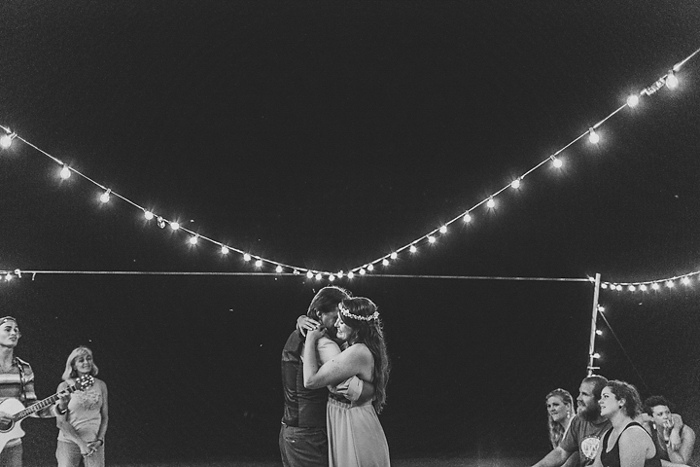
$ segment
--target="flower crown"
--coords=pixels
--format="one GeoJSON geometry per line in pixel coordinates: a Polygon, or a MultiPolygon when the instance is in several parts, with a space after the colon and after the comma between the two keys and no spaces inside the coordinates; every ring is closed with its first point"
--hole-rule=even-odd
{"type": "Polygon", "coordinates": [[[368,322],[379,318],[379,311],[376,311],[372,314],[367,316],[359,315],[352,314],[341,302],[339,305],[339,310],[342,315],[349,318],[360,321],[366,321],[368,322]]]}

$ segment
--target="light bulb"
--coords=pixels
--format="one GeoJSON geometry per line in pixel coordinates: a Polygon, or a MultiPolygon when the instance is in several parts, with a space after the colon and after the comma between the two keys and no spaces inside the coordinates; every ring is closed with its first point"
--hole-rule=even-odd
{"type": "Polygon", "coordinates": [[[668,72],[665,83],[668,88],[672,90],[676,88],[678,86],[679,82],[673,71],[672,70],[668,72]]]}
{"type": "Polygon", "coordinates": [[[440,227],[439,231],[441,234],[445,234],[447,231],[447,227],[443,225],[443,226],[440,227]]]}
{"type": "Polygon", "coordinates": [[[518,179],[513,180],[510,185],[513,189],[517,189],[520,188],[521,184],[521,181],[518,177],[518,179]]]}
{"type": "Polygon", "coordinates": [[[387,266],[389,265],[389,260],[385,258],[382,261],[382,265],[386,267],[387,266]]]}
{"type": "Polygon", "coordinates": [[[154,218],[154,214],[151,212],[146,210],[145,212],[144,210],[144,216],[146,220],[152,220],[154,218]]]}
{"type": "Polygon", "coordinates": [[[681,283],[685,285],[689,285],[690,283],[690,279],[688,277],[684,277],[681,279],[681,283]]]}
{"type": "Polygon", "coordinates": [[[629,96],[628,97],[626,101],[628,106],[628,107],[632,108],[636,107],[639,103],[639,97],[637,94],[633,94],[629,96]]]}
{"type": "Polygon", "coordinates": [[[344,277],[344,273],[341,269],[337,274],[337,277],[342,278],[344,277]]]}
{"type": "Polygon", "coordinates": [[[603,334],[602,330],[598,329],[597,328],[596,333],[599,337],[600,336],[603,334]]]}
{"type": "Polygon", "coordinates": [[[597,352],[592,355],[592,357],[595,359],[599,359],[601,357],[600,353],[597,352]]]}
{"type": "Polygon", "coordinates": [[[398,257],[398,254],[396,252],[392,252],[390,256],[391,259],[394,260],[398,257]]]}
{"type": "Polygon", "coordinates": [[[0,137],[0,147],[3,149],[9,149],[12,143],[12,139],[10,135],[6,134],[1,136],[0,137]]]}
{"type": "Polygon", "coordinates": [[[629,285],[628,288],[629,291],[635,291],[636,289],[634,285],[629,285]]]}
{"type": "Polygon", "coordinates": [[[68,167],[67,165],[63,165],[63,167],[60,172],[60,177],[65,180],[66,179],[68,179],[71,175],[71,171],[68,167]]]}
{"type": "Polygon", "coordinates": [[[255,267],[259,268],[262,267],[263,262],[261,262],[263,261],[259,259],[255,261],[255,267]]]}
{"type": "Polygon", "coordinates": [[[436,242],[436,238],[432,235],[430,235],[427,237],[429,242],[430,243],[432,244],[436,242]]]}
{"type": "Polygon", "coordinates": [[[366,274],[366,270],[363,268],[361,268],[359,272],[361,274],[359,275],[364,275],[366,274]]]}
{"type": "Polygon", "coordinates": [[[367,266],[367,270],[369,271],[373,271],[374,269],[374,265],[372,264],[368,264],[367,266]]]}
{"type": "Polygon", "coordinates": [[[669,280],[664,284],[669,288],[673,288],[675,285],[673,281],[669,280]]]}
{"type": "Polygon", "coordinates": [[[593,128],[589,128],[589,142],[593,144],[598,144],[600,140],[600,137],[593,128]]]}
{"type": "Polygon", "coordinates": [[[317,273],[315,277],[317,281],[320,281],[322,279],[322,275],[321,273],[317,273]]]}
{"type": "Polygon", "coordinates": [[[313,273],[311,271],[307,271],[306,276],[308,277],[306,278],[311,278],[313,277],[313,273]]]}
{"type": "Polygon", "coordinates": [[[227,255],[230,251],[228,247],[226,246],[222,246],[220,251],[221,251],[222,254],[227,255]]]}
{"type": "Polygon", "coordinates": [[[106,203],[109,202],[111,189],[108,189],[100,195],[100,200],[102,203],[106,203]]]}
{"type": "Polygon", "coordinates": [[[411,245],[409,249],[409,250],[411,253],[415,253],[417,250],[416,246],[415,245],[411,245]]]}
{"type": "Polygon", "coordinates": [[[463,217],[463,222],[468,223],[470,223],[472,220],[472,216],[468,213],[466,213],[463,217]]]}
{"type": "Polygon", "coordinates": [[[279,265],[278,265],[275,270],[276,270],[277,273],[281,273],[283,270],[283,268],[279,265]]]}
{"type": "Polygon", "coordinates": [[[658,283],[653,283],[651,287],[654,290],[658,290],[660,287],[658,283]]]}
{"type": "Polygon", "coordinates": [[[494,199],[493,198],[489,198],[489,200],[487,202],[487,207],[491,209],[495,207],[496,204],[494,199]]]}
{"type": "Polygon", "coordinates": [[[335,276],[332,274],[329,275],[329,279],[331,282],[335,281],[335,276]]]}
{"type": "Polygon", "coordinates": [[[647,290],[647,286],[645,284],[641,284],[643,285],[639,285],[641,286],[639,287],[641,291],[645,291],[647,290]]]}
{"type": "Polygon", "coordinates": [[[563,161],[560,159],[554,156],[551,157],[552,161],[552,165],[556,168],[561,168],[563,165],[563,161]]]}
{"type": "Polygon", "coordinates": [[[178,230],[180,228],[180,224],[178,222],[174,222],[174,221],[170,223],[171,230],[172,229],[174,231],[178,230]]]}
{"type": "Polygon", "coordinates": [[[250,254],[246,253],[243,256],[243,258],[245,262],[249,262],[251,259],[251,258],[250,254]]]}
{"type": "Polygon", "coordinates": [[[189,243],[192,245],[196,245],[198,242],[198,238],[195,234],[195,236],[191,236],[189,239],[189,243]]]}
{"type": "Polygon", "coordinates": [[[349,271],[347,276],[349,279],[353,279],[355,274],[354,273],[353,271],[349,271]]]}

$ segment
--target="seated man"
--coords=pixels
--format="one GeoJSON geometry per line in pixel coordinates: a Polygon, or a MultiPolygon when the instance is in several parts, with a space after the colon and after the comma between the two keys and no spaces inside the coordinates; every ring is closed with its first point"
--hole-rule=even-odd
{"type": "Polygon", "coordinates": [[[695,440],[695,432],[688,426],[683,424],[679,416],[671,413],[669,402],[662,396],[652,396],[644,401],[644,408],[651,426],[651,432],[663,467],[675,467],[679,465],[687,465],[690,461],[693,452],[695,440]]]}

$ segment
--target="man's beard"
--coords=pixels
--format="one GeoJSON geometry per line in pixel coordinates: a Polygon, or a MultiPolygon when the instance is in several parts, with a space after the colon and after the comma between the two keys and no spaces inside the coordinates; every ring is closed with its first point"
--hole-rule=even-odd
{"type": "Polygon", "coordinates": [[[591,422],[597,420],[601,415],[600,411],[600,407],[596,404],[595,406],[591,407],[586,406],[578,410],[578,414],[583,420],[591,422]]]}

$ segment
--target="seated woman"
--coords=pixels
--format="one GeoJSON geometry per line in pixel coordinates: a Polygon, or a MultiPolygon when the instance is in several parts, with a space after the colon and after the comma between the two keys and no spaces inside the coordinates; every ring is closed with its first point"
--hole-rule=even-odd
{"type": "Polygon", "coordinates": [[[640,413],[642,405],[639,394],[634,386],[623,381],[612,380],[603,388],[599,403],[601,416],[611,421],[612,428],[606,432],[597,453],[593,466],[598,467],[660,467],[661,463],[651,436],[634,418],[640,413]]]}
{"type": "Polygon", "coordinates": [[[336,324],[338,338],[347,342],[348,347],[336,357],[326,363],[319,369],[317,365],[316,342],[324,333],[319,330],[307,331],[303,362],[304,384],[307,388],[317,388],[338,383],[354,376],[374,384],[374,400],[362,403],[350,402],[343,398],[329,397],[326,413],[329,445],[329,467],[358,467],[365,466],[388,467],[390,463],[387,441],[377,415],[385,404],[387,383],[389,374],[389,362],[381,323],[376,305],[367,298],[356,297],[343,300],[339,306],[339,312],[336,324]]]}
{"type": "MultiPolygon", "coordinates": [[[[548,393],[545,399],[547,412],[549,434],[549,438],[553,448],[558,447],[569,428],[572,419],[575,414],[572,395],[562,388],[558,388],[548,393]]],[[[578,453],[574,453],[568,459],[562,467],[569,467],[578,465],[578,453]]]]}
{"type": "Polygon", "coordinates": [[[682,425],[677,415],[671,413],[670,404],[663,396],[651,396],[644,401],[644,410],[650,418],[651,432],[663,467],[687,466],[690,461],[693,452],[695,440],[695,431],[686,425],[682,425]],[[674,428],[679,428],[678,437],[674,441],[674,428]]]}

